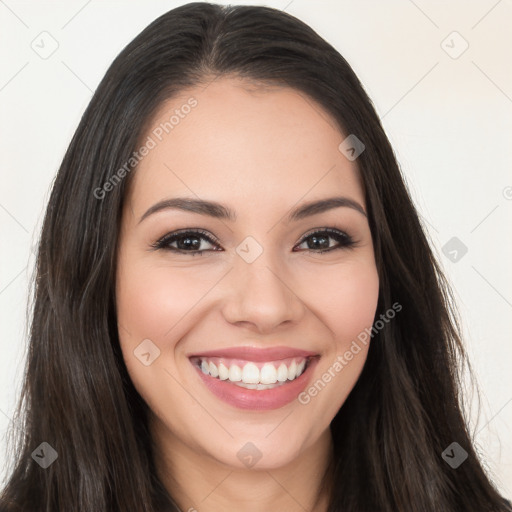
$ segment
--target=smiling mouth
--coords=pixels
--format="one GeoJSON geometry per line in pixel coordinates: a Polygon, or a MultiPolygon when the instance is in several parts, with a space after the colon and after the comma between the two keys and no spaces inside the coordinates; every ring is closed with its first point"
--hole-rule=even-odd
{"type": "Polygon", "coordinates": [[[264,362],[221,357],[194,356],[190,358],[192,363],[204,374],[218,380],[233,384],[239,387],[254,390],[267,390],[282,386],[299,378],[308,369],[313,356],[306,357],[302,356],[264,362]]]}
{"type": "Polygon", "coordinates": [[[314,370],[321,356],[315,352],[284,346],[277,346],[262,348],[247,346],[237,346],[226,348],[217,348],[212,350],[193,353],[187,355],[191,364],[201,383],[218,399],[231,406],[241,410],[270,411],[292,404],[314,376],[314,370]]]}

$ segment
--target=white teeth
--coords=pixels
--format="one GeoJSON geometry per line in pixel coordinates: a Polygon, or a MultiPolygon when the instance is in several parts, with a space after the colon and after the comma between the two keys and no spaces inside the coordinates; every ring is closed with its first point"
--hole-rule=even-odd
{"type": "Polygon", "coordinates": [[[242,381],[247,384],[258,384],[260,381],[260,372],[257,366],[253,363],[247,363],[244,367],[242,373],[242,381]]]}
{"type": "Polygon", "coordinates": [[[303,373],[307,363],[306,359],[302,359],[299,364],[293,359],[288,368],[285,363],[281,363],[277,369],[272,363],[265,363],[260,370],[256,364],[252,362],[246,363],[242,368],[235,364],[228,367],[222,363],[216,364],[203,358],[200,365],[201,371],[205,374],[221,380],[227,380],[231,381],[249,389],[269,389],[276,386],[295,379],[303,373]]]}
{"type": "Polygon", "coordinates": [[[216,365],[212,362],[210,362],[209,365],[209,372],[212,377],[217,377],[219,376],[219,372],[216,365]]]}
{"type": "Polygon", "coordinates": [[[297,365],[295,361],[295,359],[290,366],[288,370],[288,380],[292,380],[295,379],[297,372],[297,365]]]}
{"type": "Polygon", "coordinates": [[[277,371],[274,365],[266,363],[260,371],[260,380],[261,384],[275,384],[277,380],[277,371]]]}
{"type": "Polygon", "coordinates": [[[240,367],[236,365],[232,365],[229,369],[229,377],[228,377],[231,382],[236,382],[241,381],[242,377],[242,371],[240,367]]]}
{"type": "Polygon", "coordinates": [[[227,380],[229,377],[229,371],[227,367],[224,364],[220,363],[218,367],[218,372],[220,381],[221,380],[227,380]]]}
{"type": "Polygon", "coordinates": [[[285,382],[288,378],[288,370],[287,366],[283,363],[282,363],[277,370],[277,380],[280,382],[285,382]]]}

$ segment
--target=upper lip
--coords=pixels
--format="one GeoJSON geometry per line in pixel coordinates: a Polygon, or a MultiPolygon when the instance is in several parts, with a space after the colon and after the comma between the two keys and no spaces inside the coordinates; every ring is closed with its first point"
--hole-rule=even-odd
{"type": "Polygon", "coordinates": [[[199,352],[191,354],[187,357],[221,357],[259,362],[271,361],[296,357],[308,357],[318,355],[314,352],[297,349],[289,347],[281,346],[265,348],[257,348],[246,346],[233,347],[222,349],[199,352]]]}

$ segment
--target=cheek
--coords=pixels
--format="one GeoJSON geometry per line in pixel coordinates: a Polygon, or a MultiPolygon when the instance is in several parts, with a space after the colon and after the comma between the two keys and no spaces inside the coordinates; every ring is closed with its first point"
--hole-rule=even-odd
{"type": "Polygon", "coordinates": [[[373,324],[377,306],[379,287],[377,272],[372,270],[371,272],[361,274],[347,283],[344,290],[340,301],[341,308],[335,321],[335,326],[344,345],[356,339],[358,335],[373,324]]]}
{"type": "Polygon", "coordinates": [[[123,328],[131,334],[132,341],[148,338],[163,342],[170,339],[167,335],[187,314],[190,310],[207,292],[211,284],[211,280],[202,279],[197,275],[192,275],[190,270],[180,269],[167,269],[160,266],[150,265],[146,262],[136,263],[130,263],[130,268],[121,265],[118,274],[117,303],[117,311],[118,321],[123,328]]]}
{"type": "Polygon", "coordinates": [[[373,324],[376,311],[379,291],[379,279],[375,265],[355,262],[351,265],[348,265],[336,272],[326,270],[325,279],[321,275],[316,278],[316,293],[308,295],[314,298],[309,302],[316,305],[318,315],[329,328],[334,339],[337,353],[345,350],[358,335],[373,324]]]}
{"type": "Polygon", "coordinates": [[[325,346],[325,356],[318,368],[316,376],[306,390],[298,396],[298,400],[311,414],[320,419],[320,425],[330,424],[356,383],[366,360],[369,344],[361,342],[361,333],[365,334],[365,329],[371,329],[375,316],[379,290],[379,281],[377,271],[374,264],[355,264],[347,265],[337,273],[330,272],[323,280],[322,294],[318,292],[312,301],[316,299],[318,306],[318,315],[331,332],[332,342],[325,346]]]}
{"type": "MultiPolygon", "coordinates": [[[[116,293],[118,329],[121,348],[125,364],[135,387],[148,403],[153,401],[155,390],[164,390],[173,383],[166,371],[176,374],[175,348],[188,324],[190,309],[205,295],[212,283],[199,278],[194,278],[184,269],[168,269],[133,258],[119,262],[116,293]],[[144,358],[143,354],[148,352],[151,356],[144,358]],[[149,363],[148,367],[143,362],[149,363]]],[[[153,408],[158,404],[152,403],[153,408]]]]}
{"type": "Polygon", "coordinates": [[[188,312],[208,290],[212,284],[202,279],[194,279],[186,270],[164,268],[133,257],[120,260],[118,267],[116,295],[119,338],[124,361],[134,386],[153,412],[161,417],[165,417],[165,410],[169,405],[169,396],[173,396],[177,402],[186,401],[183,391],[172,376],[176,375],[175,349],[183,330],[187,328],[188,312]],[[144,364],[143,353],[150,352],[148,365],[144,364]]]}

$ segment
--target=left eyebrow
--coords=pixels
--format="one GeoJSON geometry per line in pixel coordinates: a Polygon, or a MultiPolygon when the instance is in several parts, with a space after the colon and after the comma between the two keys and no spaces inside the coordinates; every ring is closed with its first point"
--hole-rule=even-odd
{"type": "Polygon", "coordinates": [[[356,201],[350,198],[339,196],[341,197],[333,197],[315,201],[311,201],[300,206],[291,211],[287,218],[287,222],[297,221],[313,215],[319,214],[332,209],[340,207],[347,207],[356,210],[367,218],[367,215],[363,207],[356,201]]]}
{"type": "MultiPolygon", "coordinates": [[[[228,220],[234,222],[237,217],[236,213],[228,207],[218,202],[191,198],[181,197],[183,198],[174,198],[161,201],[150,207],[141,217],[139,223],[149,216],[162,210],[175,209],[228,220]]],[[[316,215],[335,208],[346,207],[353,209],[367,218],[367,215],[363,207],[356,201],[350,198],[344,197],[331,197],[325,199],[307,202],[293,209],[286,218],[286,222],[291,222],[300,220],[310,216],[316,215]]]]}

